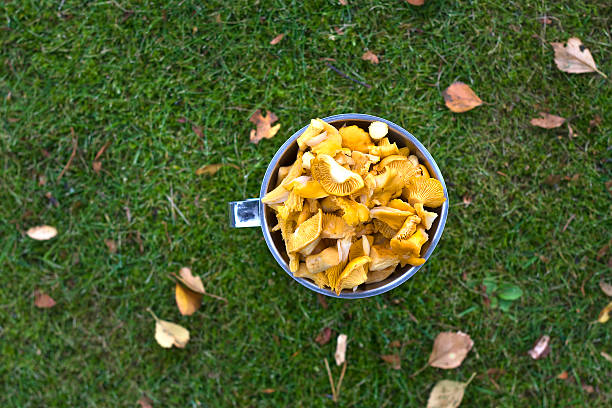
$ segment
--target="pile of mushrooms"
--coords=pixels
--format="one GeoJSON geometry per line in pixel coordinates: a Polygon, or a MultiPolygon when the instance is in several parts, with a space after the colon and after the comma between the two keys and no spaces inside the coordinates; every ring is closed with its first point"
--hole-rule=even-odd
{"type": "Polygon", "coordinates": [[[297,277],[312,279],[320,288],[329,287],[338,294],[344,289],[356,289],[360,284],[380,282],[390,276],[398,265],[421,265],[426,261],[420,256],[421,248],[428,239],[428,232],[438,214],[425,209],[440,207],[445,200],[442,184],[436,179],[430,177],[428,171],[406,147],[399,147],[387,139],[388,127],[384,122],[372,122],[367,131],[357,126],[346,126],[339,129],[319,119],[314,119],[297,141],[299,149],[295,162],[291,166],[281,167],[278,172],[278,185],[261,200],[276,212],[278,223],[272,230],[281,232],[289,259],[290,271],[297,277]]]}

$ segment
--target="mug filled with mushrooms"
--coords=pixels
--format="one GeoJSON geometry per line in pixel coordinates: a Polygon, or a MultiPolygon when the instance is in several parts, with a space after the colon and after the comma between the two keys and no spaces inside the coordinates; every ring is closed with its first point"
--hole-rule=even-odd
{"type": "Polygon", "coordinates": [[[230,203],[230,226],[235,227],[261,226],[267,245],[278,263],[294,279],[311,290],[330,296],[344,298],[362,298],[383,293],[396,287],[413,276],[430,257],[442,234],[448,211],[448,195],[442,174],[430,153],[412,134],[388,120],[365,114],[343,114],[320,119],[313,119],[284,143],[270,162],[263,180],[259,198],[230,203]]]}

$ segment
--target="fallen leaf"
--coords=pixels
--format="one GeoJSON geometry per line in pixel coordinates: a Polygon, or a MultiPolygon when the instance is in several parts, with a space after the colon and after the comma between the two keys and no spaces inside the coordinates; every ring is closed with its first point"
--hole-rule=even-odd
{"type": "Polygon", "coordinates": [[[283,38],[285,35],[283,32],[275,37],[270,41],[270,45],[275,45],[279,43],[283,38]]]}
{"type": "Polygon", "coordinates": [[[115,254],[117,251],[117,246],[114,240],[109,239],[105,239],[104,241],[108,249],[111,254],[115,254]]]}
{"type": "Polygon", "coordinates": [[[347,0],[339,0],[339,4],[345,6],[348,4],[347,0]]]}
{"type": "Polygon", "coordinates": [[[612,297],[612,285],[602,280],[600,280],[599,285],[602,291],[608,296],[612,297]]]}
{"type": "Polygon", "coordinates": [[[176,278],[182,283],[189,289],[194,292],[202,294],[206,293],[201,278],[193,275],[191,269],[186,267],[182,267],[179,271],[179,275],[173,274],[175,278],[176,278]]]}
{"type": "Polygon", "coordinates": [[[552,175],[548,175],[544,181],[545,184],[552,185],[558,184],[562,179],[562,176],[560,175],[554,175],[550,174],[552,175]]]}
{"type": "Polygon", "coordinates": [[[399,355],[395,354],[391,355],[383,355],[382,354],[381,359],[390,365],[392,369],[397,370],[401,370],[401,360],[399,355]]]}
{"type": "Polygon", "coordinates": [[[328,309],[328,305],[325,296],[319,293],[317,293],[317,299],[319,303],[323,309],[328,309]]]}
{"type": "Polygon", "coordinates": [[[577,133],[573,130],[572,126],[568,123],[567,122],[568,131],[568,135],[569,139],[573,139],[573,138],[577,137],[577,133]]]}
{"type": "Polygon", "coordinates": [[[39,308],[50,308],[55,307],[56,303],[52,297],[41,291],[37,290],[34,293],[34,298],[35,296],[34,302],[35,306],[39,308]]]}
{"type": "Polygon", "coordinates": [[[473,342],[469,335],[460,331],[455,333],[451,332],[443,332],[438,335],[434,342],[433,349],[428,362],[431,366],[444,369],[452,369],[460,366],[473,346],[473,342]]]}
{"type": "Polygon", "coordinates": [[[192,125],[192,129],[196,135],[203,139],[204,136],[203,131],[201,127],[194,125],[192,125]]]}
{"type": "Polygon", "coordinates": [[[601,248],[600,248],[598,252],[597,251],[596,260],[599,261],[604,256],[612,244],[612,240],[611,239],[608,243],[601,248]]]}
{"type": "Polygon", "coordinates": [[[597,69],[595,62],[588,48],[583,45],[580,39],[573,37],[568,40],[566,45],[556,42],[551,43],[555,53],[555,62],[557,66],[561,71],[569,73],[582,73],[597,72],[606,78],[608,78],[604,73],[597,69]]]}
{"type": "Polygon", "coordinates": [[[416,6],[420,6],[424,5],[425,0],[405,0],[410,4],[416,6]]]}
{"type": "Polygon", "coordinates": [[[280,123],[274,126],[270,126],[279,119],[274,113],[268,111],[264,117],[259,109],[253,113],[253,115],[248,119],[256,125],[256,129],[251,130],[250,135],[250,142],[257,144],[261,139],[266,138],[268,139],[274,137],[280,128],[280,123]]]}
{"type": "Polygon", "coordinates": [[[155,332],[155,338],[159,345],[164,348],[170,348],[173,346],[180,348],[184,348],[189,340],[189,331],[180,325],[159,319],[150,309],[149,311],[156,321],[155,332]]]}
{"type": "Polygon", "coordinates": [[[550,343],[550,338],[548,335],[544,335],[537,340],[534,346],[528,353],[534,360],[537,360],[546,357],[550,352],[549,341],[550,343]]]}
{"type": "Polygon", "coordinates": [[[467,206],[469,206],[472,202],[472,196],[471,198],[468,194],[464,195],[462,199],[464,204],[467,206]]]}
{"type": "Polygon", "coordinates": [[[140,407],[143,408],[152,408],[152,404],[153,402],[150,398],[145,395],[144,395],[138,400],[138,404],[140,404],[140,407]]]}
{"type": "Polygon", "coordinates": [[[549,18],[545,16],[542,16],[537,18],[540,23],[543,24],[548,25],[552,24],[552,20],[549,18]]]}
{"type": "Polygon", "coordinates": [[[58,233],[57,229],[51,226],[45,225],[33,227],[27,230],[26,234],[31,238],[38,241],[43,241],[51,239],[55,237],[58,233]]]}
{"type": "Polygon", "coordinates": [[[593,386],[585,384],[582,384],[582,389],[586,392],[590,394],[594,392],[595,391],[593,386]]]}
{"type": "Polygon", "coordinates": [[[94,161],[92,165],[92,169],[93,169],[95,173],[99,173],[101,171],[102,167],[102,162],[100,161],[94,161]]]}
{"type": "Polygon", "coordinates": [[[468,111],[478,106],[482,105],[482,101],[467,84],[460,82],[455,82],[442,92],[446,106],[453,112],[460,113],[468,111]]]}
{"type": "Polygon", "coordinates": [[[379,63],[379,59],[377,55],[372,52],[368,50],[361,56],[362,60],[369,61],[374,64],[378,64],[379,63]]]}
{"type": "Polygon", "coordinates": [[[540,117],[531,119],[530,123],[535,126],[547,129],[550,129],[559,127],[565,122],[565,118],[555,115],[549,114],[545,112],[540,112],[540,117]]]}
{"type": "Polygon", "coordinates": [[[599,354],[603,357],[608,361],[612,363],[612,356],[611,356],[607,353],[602,351],[602,352],[599,354]]]}
{"type": "Polygon", "coordinates": [[[600,115],[596,114],[593,119],[589,121],[589,126],[588,133],[590,134],[593,128],[600,127],[598,126],[602,123],[602,119],[600,115]]]}
{"type": "Polygon", "coordinates": [[[396,340],[392,341],[389,345],[389,347],[394,348],[400,348],[401,346],[401,342],[399,340],[396,340]]]}
{"type": "Polygon", "coordinates": [[[343,364],[345,360],[346,351],[347,343],[347,335],[345,334],[340,334],[337,339],[337,346],[335,354],[335,360],[337,365],[339,366],[343,364]]]}
{"type": "Polygon", "coordinates": [[[430,394],[427,404],[427,408],[457,408],[461,403],[466,388],[473,378],[475,374],[474,373],[466,383],[449,380],[441,380],[434,386],[430,394]]]}
{"type": "Polygon", "coordinates": [[[227,163],[224,163],[220,164],[211,164],[203,166],[196,170],[195,173],[197,176],[204,175],[213,175],[217,172],[224,166],[229,166],[239,170],[241,168],[240,167],[234,164],[227,163]]]}
{"type": "Polygon", "coordinates": [[[260,391],[265,394],[270,394],[275,392],[276,390],[272,388],[267,388],[260,391]]]}
{"type": "Polygon", "coordinates": [[[325,327],[318,333],[315,339],[315,342],[322,346],[326,344],[330,341],[332,332],[331,328],[327,327],[325,327]]]}
{"type": "Polygon", "coordinates": [[[175,299],[180,313],[187,316],[191,315],[197,311],[201,305],[203,295],[184,287],[181,283],[177,282],[175,288],[175,299]]]}
{"type": "Polygon", "coordinates": [[[560,373],[556,378],[562,380],[567,380],[569,376],[567,371],[564,371],[560,373]]]}
{"type": "Polygon", "coordinates": [[[610,318],[610,312],[612,312],[612,302],[610,302],[600,313],[598,318],[598,322],[603,324],[607,322],[610,318]]]}

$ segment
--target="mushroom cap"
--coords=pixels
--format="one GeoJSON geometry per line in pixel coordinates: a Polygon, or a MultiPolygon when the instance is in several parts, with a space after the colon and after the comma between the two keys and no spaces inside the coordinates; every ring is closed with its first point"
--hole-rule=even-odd
{"type": "Polygon", "coordinates": [[[367,279],[365,283],[367,284],[374,283],[382,281],[386,279],[395,271],[396,267],[395,265],[389,267],[385,269],[375,271],[369,270],[368,273],[367,279]]]}
{"type": "Polygon", "coordinates": [[[330,247],[325,249],[317,254],[306,256],[306,265],[309,272],[313,274],[325,271],[331,267],[339,264],[340,262],[339,256],[337,248],[333,247],[330,247]]]}
{"type": "Polygon", "coordinates": [[[372,139],[376,140],[380,140],[388,134],[388,126],[386,123],[379,121],[375,121],[371,123],[370,124],[368,130],[370,135],[372,139]]]}
{"type": "Polygon", "coordinates": [[[289,252],[297,252],[315,241],[320,236],[322,229],[322,212],[320,209],[317,213],[301,224],[297,226],[296,230],[289,236],[286,242],[287,250],[289,252]]]}
{"type": "Polygon", "coordinates": [[[346,263],[348,260],[350,249],[352,245],[352,236],[348,236],[337,240],[337,247],[339,255],[340,258],[342,263],[346,263]]]}
{"type": "Polygon", "coordinates": [[[309,140],[323,132],[324,128],[324,122],[320,119],[312,119],[309,125],[299,138],[298,136],[297,142],[300,150],[304,150],[308,147],[307,143],[309,140]]]}
{"type": "Polygon", "coordinates": [[[288,199],[285,201],[285,205],[289,211],[294,212],[301,212],[303,208],[303,203],[304,201],[302,197],[293,190],[289,194],[288,199]]]}
{"type": "Polygon", "coordinates": [[[419,176],[422,174],[419,166],[415,166],[412,162],[402,155],[397,154],[395,155],[387,156],[378,163],[376,167],[378,171],[382,171],[384,168],[388,168],[393,169],[397,171],[397,175],[401,178],[404,184],[407,183],[409,178],[419,176]]]}
{"type": "Polygon", "coordinates": [[[284,203],[288,199],[289,195],[289,191],[281,184],[274,189],[270,191],[262,198],[262,202],[269,205],[274,204],[279,204],[284,203]]]}
{"type": "Polygon", "coordinates": [[[394,200],[390,200],[387,206],[393,208],[404,211],[412,212],[410,213],[415,214],[415,210],[411,205],[400,199],[392,199],[394,200]]]}
{"type": "Polygon", "coordinates": [[[314,154],[308,151],[309,152],[304,152],[303,156],[302,157],[302,165],[303,169],[310,170],[311,161],[315,158],[314,154]]]}
{"type": "Polygon", "coordinates": [[[445,201],[444,193],[442,185],[438,179],[422,177],[413,177],[408,180],[406,187],[403,191],[402,196],[407,199],[409,203],[413,205],[417,203],[421,203],[425,206],[433,208],[441,206],[445,201]]]}
{"type": "Polygon", "coordinates": [[[374,145],[368,133],[356,125],[351,126],[344,127],[339,130],[339,132],[342,138],[342,145],[354,151],[358,151],[364,153],[368,153],[368,147],[374,145]]]}
{"type": "Polygon", "coordinates": [[[294,253],[289,253],[289,267],[291,272],[295,274],[298,270],[299,269],[300,259],[298,254],[294,253]]]}
{"type": "Polygon", "coordinates": [[[426,259],[409,255],[405,255],[401,257],[400,258],[400,262],[402,267],[403,267],[407,264],[414,266],[418,266],[424,264],[426,260],[426,259]]]}
{"type": "Polygon", "coordinates": [[[409,160],[416,166],[420,165],[419,164],[419,161],[417,156],[413,154],[408,156],[408,160],[409,160]]]}
{"type": "Polygon", "coordinates": [[[327,198],[329,198],[332,202],[338,206],[343,213],[342,217],[346,223],[352,226],[356,226],[360,223],[366,222],[370,219],[369,209],[364,205],[351,200],[344,197],[339,197],[331,196],[327,198]]]}
{"type": "Polygon", "coordinates": [[[286,177],[288,175],[289,171],[291,168],[291,166],[281,166],[283,167],[279,167],[277,175],[277,186],[280,186],[282,182],[286,177]]]}
{"type": "Polygon", "coordinates": [[[346,152],[342,151],[340,151],[333,157],[336,162],[342,166],[346,168],[348,167],[346,166],[352,166],[354,165],[354,161],[351,156],[346,154],[346,152]]]}
{"type": "Polygon", "coordinates": [[[346,264],[346,261],[344,261],[335,266],[332,267],[326,270],[325,273],[327,277],[328,281],[328,286],[333,290],[337,285],[341,274],[346,264]]]}
{"type": "Polygon", "coordinates": [[[416,232],[417,226],[422,220],[416,215],[410,215],[405,221],[397,233],[392,239],[399,240],[406,240],[410,237],[416,232]]]}
{"type": "Polygon", "coordinates": [[[369,235],[374,233],[375,232],[375,228],[373,223],[371,222],[367,222],[369,223],[361,223],[356,226],[354,232],[356,237],[360,237],[364,235],[369,235]]]}
{"type": "Polygon", "coordinates": [[[324,272],[321,272],[314,274],[310,277],[317,286],[322,289],[327,286],[329,286],[329,281],[326,273],[324,272]]]}
{"type": "Polygon", "coordinates": [[[321,239],[320,237],[315,239],[315,240],[298,251],[303,257],[310,255],[318,248],[320,248],[321,244],[321,239]]]}
{"type": "Polygon", "coordinates": [[[352,171],[364,177],[369,171],[371,165],[380,161],[380,157],[357,151],[354,151],[351,156],[354,163],[352,167],[352,171]]]}
{"type": "Polygon", "coordinates": [[[313,198],[315,199],[327,197],[329,195],[322,187],[317,181],[308,176],[300,176],[287,185],[286,187],[291,189],[295,193],[304,198],[313,198]]]}
{"type": "Polygon", "coordinates": [[[430,177],[430,174],[425,165],[421,164],[419,164],[419,166],[421,170],[421,175],[428,178],[430,177]]]}
{"type": "Polygon", "coordinates": [[[322,210],[329,213],[339,211],[341,210],[341,208],[337,203],[334,196],[329,196],[318,202],[319,203],[322,210]]]}
{"type": "Polygon", "coordinates": [[[414,207],[416,211],[416,213],[419,217],[421,219],[421,223],[424,225],[426,230],[430,229],[435,219],[437,218],[438,214],[424,210],[423,205],[422,203],[416,203],[414,207]]]}
{"type": "Polygon", "coordinates": [[[412,212],[400,210],[385,206],[379,206],[369,210],[370,217],[382,221],[392,228],[392,229],[399,230],[408,216],[412,215],[412,212]]]}
{"type": "Polygon", "coordinates": [[[379,245],[373,245],[370,251],[370,255],[369,255],[372,260],[369,266],[369,271],[377,271],[385,269],[391,267],[395,268],[400,261],[399,256],[394,252],[392,250],[379,245]]]}
{"type": "Polygon", "coordinates": [[[371,258],[367,256],[361,256],[349,262],[342,272],[334,289],[338,295],[344,289],[354,288],[363,283],[367,280],[367,265],[371,260],[371,258]]]}
{"type": "Polygon", "coordinates": [[[324,131],[327,132],[327,136],[325,140],[319,143],[311,148],[312,152],[316,155],[324,154],[328,155],[333,156],[338,152],[342,150],[342,139],[337,129],[331,125],[327,123],[322,121],[324,127],[324,131]]]}
{"type": "Polygon", "coordinates": [[[341,217],[334,214],[327,213],[323,213],[323,228],[321,236],[323,238],[329,238],[338,239],[354,233],[354,228],[346,223],[341,217]]]}
{"type": "Polygon", "coordinates": [[[428,235],[422,227],[418,227],[415,233],[407,239],[403,239],[396,237],[390,241],[391,247],[395,252],[402,254],[411,254],[416,257],[420,257],[420,251],[422,246],[428,239],[428,235]]]}
{"type": "Polygon", "coordinates": [[[345,196],[351,194],[364,186],[364,182],[361,176],[343,167],[339,164],[330,156],[326,154],[319,154],[311,163],[311,172],[314,179],[319,182],[325,191],[336,196],[345,196]]]}
{"type": "Polygon", "coordinates": [[[378,219],[374,219],[373,222],[373,226],[374,224],[375,231],[380,233],[386,238],[390,240],[391,239],[396,235],[399,229],[394,229],[384,222],[378,219]]]}
{"type": "Polygon", "coordinates": [[[368,146],[368,153],[383,158],[388,156],[393,155],[399,154],[399,150],[396,143],[390,143],[387,137],[380,140],[377,146],[368,146]]]}
{"type": "Polygon", "coordinates": [[[397,149],[399,150],[399,154],[403,156],[408,157],[410,155],[410,151],[409,147],[404,147],[397,149]]]}
{"type": "Polygon", "coordinates": [[[299,265],[298,269],[294,272],[293,273],[294,277],[310,277],[311,275],[306,266],[305,263],[301,262],[299,265]]]}
{"type": "Polygon", "coordinates": [[[370,243],[365,235],[360,238],[354,242],[351,246],[349,252],[349,260],[351,261],[356,258],[363,256],[369,256],[370,252],[370,243]]]}

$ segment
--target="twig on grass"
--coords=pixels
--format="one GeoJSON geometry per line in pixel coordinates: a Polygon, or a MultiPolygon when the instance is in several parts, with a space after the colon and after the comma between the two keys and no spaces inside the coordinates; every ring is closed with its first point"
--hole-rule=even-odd
{"type": "Polygon", "coordinates": [[[571,222],[576,216],[575,214],[571,214],[569,218],[564,226],[562,230],[562,232],[565,232],[571,222]]]}
{"type": "Polygon", "coordinates": [[[336,397],[339,398],[342,382],[346,371],[347,365],[347,361],[345,360],[339,379],[338,383],[336,389],[337,387],[336,394],[337,392],[336,397]]]}
{"type": "Polygon", "coordinates": [[[333,378],[331,372],[328,362],[327,358],[325,358],[324,361],[328,376],[329,381],[331,386],[332,392],[332,398],[334,402],[337,402],[337,398],[336,391],[334,384],[333,378]]]}
{"type": "Polygon", "coordinates": [[[56,181],[59,182],[63,176],[70,166],[73,160],[76,155],[76,153],[78,145],[78,140],[75,134],[73,127],[70,128],[73,146],[73,149],[69,159],[65,166],[59,175],[56,181]]]}
{"type": "Polygon", "coordinates": [[[348,75],[331,64],[327,62],[326,61],[326,65],[341,76],[365,87],[367,88],[371,88],[371,85],[353,78],[348,75]]]}
{"type": "Polygon", "coordinates": [[[174,208],[176,210],[180,217],[184,220],[187,225],[190,225],[190,223],[184,215],[176,205],[173,200],[169,195],[166,195],[166,197],[170,203],[173,209],[174,208]]]}

